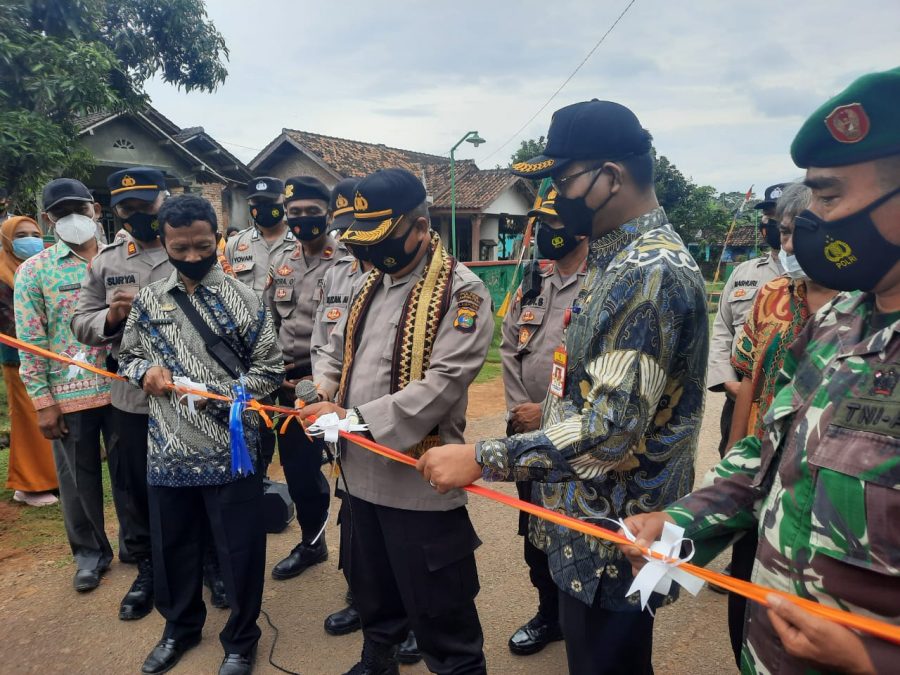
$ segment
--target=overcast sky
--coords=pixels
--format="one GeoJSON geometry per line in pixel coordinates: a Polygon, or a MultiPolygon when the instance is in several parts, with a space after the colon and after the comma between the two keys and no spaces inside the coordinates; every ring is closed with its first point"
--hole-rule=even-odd
{"type": "Polygon", "coordinates": [[[573,102],[599,97],[628,105],[654,137],[657,150],[698,183],[726,190],[756,189],[800,175],[788,154],[791,139],[809,112],[862,73],[900,66],[900,4],[894,0],[816,0],[737,2],[730,0],[639,0],[557,98],[507,146],[499,147],[528,120],[569,75],[626,6],[629,0],[486,0],[414,1],[206,0],[209,14],[230,48],[229,79],[213,94],[183,93],[158,81],[148,86],[155,107],[182,127],[200,125],[246,162],[286,127],[443,155],[466,131],[477,130],[488,142],[476,149],[466,143],[456,156],[474,159],[483,169],[506,164],[521,140],[546,133],[553,110],[573,102]]]}

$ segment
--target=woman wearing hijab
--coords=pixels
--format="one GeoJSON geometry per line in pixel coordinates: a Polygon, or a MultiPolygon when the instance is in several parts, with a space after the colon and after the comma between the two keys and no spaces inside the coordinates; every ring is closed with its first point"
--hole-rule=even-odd
{"type": "MultiPolygon", "coordinates": [[[[53,492],[58,486],[51,444],[40,432],[34,407],[19,376],[19,355],[16,349],[0,344],[0,361],[6,385],[10,418],[10,434],[7,488],[14,490],[14,500],[33,506],[44,506],[54,504],[58,501],[53,492]]],[[[14,277],[18,266],[27,258],[43,250],[41,232],[36,222],[29,217],[13,216],[0,225],[0,308],[0,331],[15,337],[15,323],[13,299],[14,277]]]]}

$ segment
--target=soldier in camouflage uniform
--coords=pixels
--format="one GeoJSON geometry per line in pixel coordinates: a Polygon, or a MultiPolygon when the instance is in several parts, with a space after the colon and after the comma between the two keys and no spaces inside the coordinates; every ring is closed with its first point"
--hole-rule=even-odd
{"type": "MultiPolygon", "coordinates": [[[[646,514],[627,521],[643,541],[653,541],[667,519],[684,526],[696,545],[695,562],[706,563],[738,533],[758,528],[759,540],[752,582],[897,625],[900,621],[900,537],[897,525],[900,502],[900,244],[900,69],[864,76],[816,111],[800,130],[791,148],[794,162],[807,169],[806,184],[814,191],[810,209],[797,216],[794,237],[795,255],[806,273],[820,284],[843,291],[808,323],[784,361],[779,389],[765,418],[766,437],[740,440],[710,475],[706,485],[660,514],[646,514]]],[[[774,598],[770,610],[756,603],[748,603],[741,666],[743,672],[809,673],[816,671],[889,672],[898,666],[899,645],[856,633],[805,612],[791,602],[774,598]]],[[[634,563],[641,564],[634,548],[627,549],[634,563]]]]}

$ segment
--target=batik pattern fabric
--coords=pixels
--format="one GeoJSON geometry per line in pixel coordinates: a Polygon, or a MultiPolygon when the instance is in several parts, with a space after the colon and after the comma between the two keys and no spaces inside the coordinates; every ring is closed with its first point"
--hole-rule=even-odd
{"type": "MultiPolygon", "coordinates": [[[[272,320],[258,293],[224,272],[217,264],[187,298],[215,335],[223,339],[247,367],[240,380],[236,379],[211,356],[204,341],[174,299],[173,293],[185,293],[177,272],[142,289],[133,304],[123,336],[119,359],[120,373],[140,387],[147,370],[157,365],[169,369],[174,377],[183,376],[205,385],[210,392],[232,397],[239,380],[251,396],[259,399],[273,392],[283,381],[283,363],[272,320]]],[[[229,418],[230,404],[211,400],[193,412],[173,392],[165,397],[150,396],[148,459],[148,484],[177,487],[225,484],[232,481],[229,418]]],[[[243,416],[244,440],[256,468],[258,460],[258,414],[248,409],[243,416]]]]}
{"type": "MultiPolygon", "coordinates": [[[[695,562],[705,564],[745,531],[757,528],[760,542],[751,581],[827,605],[900,625],[900,423],[900,312],[888,317],[876,315],[874,295],[858,293],[842,293],[813,316],[786,354],[774,399],[764,419],[765,433],[762,439],[752,436],[738,442],[707,478],[705,485],[666,510],[696,544],[695,562]]],[[[747,673],[812,673],[817,668],[786,653],[761,604],[748,603],[741,670],[747,673]]],[[[894,671],[900,651],[895,644],[862,636],[877,672],[894,671]]]]}
{"type": "MultiPolygon", "coordinates": [[[[539,431],[478,443],[477,452],[487,480],[539,480],[543,505],[552,510],[613,528],[608,520],[663,508],[688,492],[693,484],[695,451],[703,410],[708,331],[705,291],[700,271],[660,207],[591,242],[584,283],[575,304],[565,338],[568,359],[563,397],[549,395],[544,402],[542,424],[539,431]]],[[[614,546],[563,527],[532,518],[531,541],[548,553],[551,572],[560,589],[590,605],[599,592],[601,607],[616,611],[639,610],[637,594],[625,597],[632,578],[629,564],[614,546]]],[[[655,596],[654,605],[672,599],[655,596]]]]}
{"type": "Polygon", "coordinates": [[[767,283],[758,294],[736,343],[732,364],[741,377],[752,382],[753,396],[747,432],[762,437],[763,433],[763,419],[774,397],[776,384],[787,350],[809,320],[810,313],[806,295],[806,285],[804,281],[781,276],[767,283]]]}
{"type": "MultiPolygon", "coordinates": [[[[105,369],[109,346],[91,347],[78,342],[71,328],[71,322],[89,263],[74,253],[65,242],[61,241],[23,262],[16,271],[15,292],[15,312],[17,333],[20,339],[32,345],[105,369]]],[[[37,410],[58,405],[63,413],[70,413],[110,404],[110,380],[87,370],[53,361],[27,352],[21,352],[20,376],[37,410]]]]}

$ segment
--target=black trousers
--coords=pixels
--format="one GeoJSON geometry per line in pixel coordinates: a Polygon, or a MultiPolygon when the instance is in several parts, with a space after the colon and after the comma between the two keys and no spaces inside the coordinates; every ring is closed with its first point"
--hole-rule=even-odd
{"type": "Polygon", "coordinates": [[[718,451],[721,459],[725,454],[731,429],[731,425],[735,406],[734,400],[727,396],[723,407],[720,419],[720,429],[721,437],[718,451]]]}
{"type": "MultiPolygon", "coordinates": [[[[520,511],[518,534],[524,537],[524,558],[529,570],[529,576],[532,584],[538,593],[538,612],[547,622],[556,623],[559,617],[559,595],[558,588],[550,573],[548,557],[545,552],[534,546],[528,538],[528,526],[529,514],[520,511]]],[[[534,483],[530,481],[521,481],[516,483],[519,498],[530,503],[534,503],[531,497],[534,483]]]]}
{"type": "Polygon", "coordinates": [[[589,606],[565,592],[560,592],[560,621],[565,641],[569,672],[573,675],[633,675],[652,674],[652,643],[653,617],[648,611],[610,611],[599,607],[599,594],[594,606],[589,606]]]}
{"type": "MultiPolygon", "coordinates": [[[[279,453],[290,495],[295,504],[303,541],[309,542],[316,538],[327,520],[330,501],[330,492],[329,483],[321,471],[324,442],[320,439],[310,440],[298,423],[288,425],[286,432],[278,435],[279,453]]],[[[280,389],[278,399],[282,405],[292,407],[294,403],[294,398],[280,389]]]]}
{"type": "Polygon", "coordinates": [[[64,419],[69,431],[67,435],[53,441],[52,446],[59,487],[61,505],[66,532],[78,569],[104,569],[110,565],[113,553],[105,531],[103,496],[101,450],[101,435],[108,448],[112,431],[112,406],[105,405],[98,407],[65,414],[64,419]]]}
{"type": "Polygon", "coordinates": [[[113,497],[120,528],[120,539],[129,554],[139,559],[151,556],[151,548],[148,503],[147,471],[148,415],[127,412],[112,407],[112,432],[107,449],[108,461],[113,497]]]}
{"type": "Polygon", "coordinates": [[[163,637],[182,640],[200,633],[205,622],[206,608],[202,598],[202,568],[207,536],[210,532],[215,544],[231,613],[219,637],[225,653],[248,654],[258,641],[261,633],[257,623],[261,605],[265,574],[266,550],[266,535],[262,525],[262,472],[219,486],[183,487],[149,486],[149,497],[153,545],[154,582],[156,607],[166,620],[163,637]]]}
{"type": "Polygon", "coordinates": [[[352,497],[346,497],[351,515],[350,556],[347,572],[356,608],[360,614],[365,638],[384,645],[394,645],[403,641],[412,628],[429,671],[439,674],[481,674],[486,672],[482,630],[474,600],[480,590],[474,552],[480,543],[464,506],[447,512],[405,510],[380,506],[352,497]]]}

